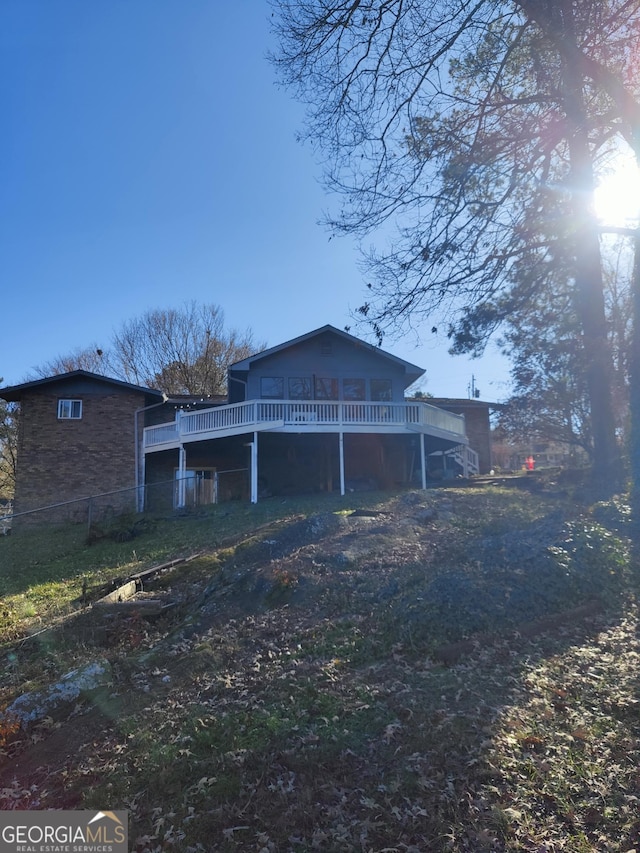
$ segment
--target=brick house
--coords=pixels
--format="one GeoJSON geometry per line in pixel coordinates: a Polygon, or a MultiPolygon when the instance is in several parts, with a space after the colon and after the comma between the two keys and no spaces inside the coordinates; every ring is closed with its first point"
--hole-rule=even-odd
{"type": "Polygon", "coordinates": [[[445,398],[429,398],[429,402],[433,405],[455,414],[464,416],[466,432],[469,442],[478,455],[478,465],[480,473],[487,473],[493,468],[490,419],[490,411],[491,407],[488,403],[475,399],[445,398]]]}
{"type": "Polygon", "coordinates": [[[310,492],[426,485],[430,455],[446,452],[456,458],[463,475],[479,471],[462,414],[421,401],[405,399],[406,389],[424,373],[423,369],[328,325],[232,364],[228,373],[228,398],[167,398],[161,392],[80,370],[0,390],[1,398],[21,405],[15,514],[99,494],[108,507],[162,508],[241,497],[255,502],[262,496],[310,492]]]}
{"type": "MultiPolygon", "coordinates": [[[[135,504],[136,466],[137,444],[135,440],[136,412],[153,403],[162,403],[163,395],[159,392],[81,370],[71,372],[0,389],[0,396],[8,402],[20,404],[18,444],[18,466],[13,511],[16,515],[40,508],[79,500],[94,495],[105,495],[101,502],[118,510],[135,504]],[[124,489],[132,489],[130,493],[120,493],[124,489]]],[[[73,505],[48,512],[46,520],[74,517],[73,505]]],[[[86,505],[78,506],[78,515],[86,516],[86,505]]]]}

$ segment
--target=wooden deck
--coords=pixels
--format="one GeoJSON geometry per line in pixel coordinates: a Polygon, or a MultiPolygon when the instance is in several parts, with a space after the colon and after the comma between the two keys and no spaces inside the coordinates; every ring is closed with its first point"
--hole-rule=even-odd
{"type": "Polygon", "coordinates": [[[446,439],[458,444],[467,444],[464,417],[422,402],[384,403],[366,402],[270,401],[256,400],[193,411],[178,411],[176,421],[146,428],[144,432],[144,453],[150,453],[182,446],[187,443],[267,430],[280,432],[387,433],[417,432],[446,439]]]}

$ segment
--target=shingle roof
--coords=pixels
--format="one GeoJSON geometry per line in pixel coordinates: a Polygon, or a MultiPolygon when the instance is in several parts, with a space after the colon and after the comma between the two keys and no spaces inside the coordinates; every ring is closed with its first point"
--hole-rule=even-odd
{"type": "Polygon", "coordinates": [[[24,392],[49,385],[64,383],[80,378],[87,379],[121,388],[140,392],[148,396],[163,398],[162,391],[148,388],[84,370],[75,370],[69,372],[42,378],[11,386],[0,388],[0,398],[10,402],[19,402],[24,392]]]}

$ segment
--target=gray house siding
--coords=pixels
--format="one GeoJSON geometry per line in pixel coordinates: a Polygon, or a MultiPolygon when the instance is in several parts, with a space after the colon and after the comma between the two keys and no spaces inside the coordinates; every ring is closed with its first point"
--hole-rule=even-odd
{"type": "Polygon", "coordinates": [[[325,327],[315,332],[246,359],[230,368],[229,402],[259,399],[357,400],[402,402],[407,386],[422,375],[422,370],[352,336],[331,327],[325,327]]]}
{"type": "Polygon", "coordinates": [[[370,353],[361,351],[339,340],[324,336],[299,346],[290,351],[278,353],[260,360],[249,375],[247,386],[248,399],[262,399],[269,395],[268,385],[273,381],[282,386],[282,399],[353,399],[402,401],[404,397],[404,371],[388,363],[382,358],[372,358],[370,353]],[[388,395],[384,392],[388,383],[388,395]]]}

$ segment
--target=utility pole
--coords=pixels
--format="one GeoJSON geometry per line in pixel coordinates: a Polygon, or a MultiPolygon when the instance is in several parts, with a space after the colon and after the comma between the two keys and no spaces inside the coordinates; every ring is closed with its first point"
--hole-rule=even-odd
{"type": "Polygon", "coordinates": [[[472,374],[471,382],[468,387],[468,393],[469,399],[478,399],[480,396],[480,390],[476,387],[475,382],[475,375],[472,374]]]}

